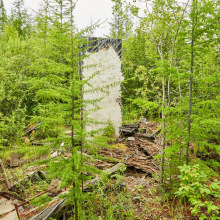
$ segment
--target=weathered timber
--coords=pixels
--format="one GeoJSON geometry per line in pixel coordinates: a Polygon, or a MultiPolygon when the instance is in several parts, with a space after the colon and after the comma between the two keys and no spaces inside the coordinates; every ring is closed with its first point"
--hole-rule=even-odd
{"type": "Polygon", "coordinates": [[[124,128],[120,128],[119,131],[122,136],[131,136],[135,134],[136,133],[134,129],[124,128]]]}
{"type": "Polygon", "coordinates": [[[154,133],[150,135],[144,134],[140,134],[138,135],[144,138],[146,138],[151,140],[155,140],[157,135],[159,134],[161,130],[159,130],[154,133]]]}
{"type": "Polygon", "coordinates": [[[120,133],[125,136],[128,136],[133,135],[138,131],[139,125],[140,124],[136,123],[134,124],[130,124],[122,125],[119,129],[120,133]]]}
{"type": "MultiPolygon", "coordinates": [[[[118,163],[118,164],[114,166],[111,168],[104,170],[103,173],[108,176],[115,174],[117,172],[119,172],[126,168],[125,164],[123,163],[118,163]]],[[[103,178],[99,176],[97,176],[97,177],[91,180],[86,182],[83,188],[83,190],[84,192],[93,191],[93,187],[103,178]]]]}
{"type": "Polygon", "coordinates": [[[141,171],[147,175],[152,175],[152,173],[159,172],[159,170],[154,170],[156,169],[152,168],[150,158],[145,158],[138,156],[134,157],[132,157],[128,159],[125,163],[127,167],[136,168],[134,169],[139,170],[141,171]]]}
{"type": "Polygon", "coordinates": [[[12,158],[11,161],[12,159],[11,167],[18,167],[19,163],[19,160],[18,153],[13,152],[12,154],[12,158]]]}
{"type": "Polygon", "coordinates": [[[135,134],[135,130],[131,128],[120,128],[120,132],[131,134],[135,134]]]}
{"type": "Polygon", "coordinates": [[[149,153],[149,151],[146,146],[140,145],[139,145],[138,149],[143,152],[146,156],[150,156],[150,159],[153,159],[152,155],[149,153]]]}
{"type": "MultiPolygon", "coordinates": [[[[51,206],[46,207],[45,209],[36,215],[29,219],[32,220],[44,220],[48,219],[53,216],[57,209],[64,203],[65,199],[61,199],[60,201],[56,203],[51,206]]],[[[57,219],[57,216],[56,217],[57,219]]]]}
{"type": "MultiPolygon", "coordinates": [[[[56,197],[53,199],[53,203],[55,200],[59,200],[59,201],[51,206],[49,206],[45,209],[36,215],[29,219],[32,220],[46,220],[50,218],[51,217],[56,217],[56,219],[63,216],[63,213],[67,211],[71,208],[72,209],[69,204],[64,203],[65,201],[65,199],[61,199],[61,200],[57,197],[56,197]]],[[[126,167],[124,163],[119,163],[111,168],[105,170],[102,172],[108,176],[109,176],[116,173],[117,172],[119,172],[125,169],[126,167]]],[[[98,176],[92,180],[86,182],[83,188],[83,190],[84,192],[93,191],[93,190],[96,185],[102,178],[101,176],[98,176]]],[[[67,191],[63,193],[68,193],[68,191],[67,191]]]]}
{"type": "Polygon", "coordinates": [[[61,182],[62,181],[60,181],[56,179],[52,179],[52,180],[47,190],[51,195],[56,196],[63,190],[59,188],[59,186],[61,182]]]}
{"type": "Polygon", "coordinates": [[[139,124],[137,123],[133,123],[135,124],[130,124],[122,125],[121,128],[131,128],[138,129],[139,128],[139,124]]]}

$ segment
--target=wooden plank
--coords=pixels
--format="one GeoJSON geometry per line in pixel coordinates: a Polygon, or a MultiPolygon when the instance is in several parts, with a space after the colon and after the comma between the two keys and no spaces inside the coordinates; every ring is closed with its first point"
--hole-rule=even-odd
{"type": "Polygon", "coordinates": [[[48,188],[47,190],[50,194],[51,192],[53,196],[55,196],[59,194],[62,190],[58,188],[61,181],[54,179],[52,179],[52,180],[49,187],[48,188]]]}
{"type": "Polygon", "coordinates": [[[18,167],[19,161],[18,153],[14,153],[13,151],[12,156],[12,160],[11,158],[12,164],[11,162],[11,167],[18,167]]]}

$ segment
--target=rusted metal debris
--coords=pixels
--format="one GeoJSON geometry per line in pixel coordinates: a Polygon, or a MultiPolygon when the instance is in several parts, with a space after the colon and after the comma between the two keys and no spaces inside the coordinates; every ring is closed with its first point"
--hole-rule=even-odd
{"type": "MultiPolygon", "coordinates": [[[[152,176],[153,173],[159,172],[159,168],[156,161],[153,157],[159,153],[160,151],[158,143],[159,141],[157,136],[160,131],[156,129],[154,124],[146,122],[137,123],[128,125],[123,125],[120,130],[122,137],[121,141],[118,147],[111,149],[101,149],[99,152],[103,155],[123,162],[116,165],[104,171],[107,175],[111,175],[124,167],[135,170],[146,176],[152,176]],[[132,137],[132,141],[128,141],[127,137],[132,137]]],[[[57,214],[64,206],[66,208],[65,199],[61,199],[61,201],[58,197],[54,197],[52,202],[50,202],[44,210],[40,212],[38,208],[33,207],[21,212],[21,219],[47,219],[57,214]]],[[[56,196],[62,194],[60,189],[58,187],[60,183],[59,180],[52,180],[50,185],[46,191],[34,197],[37,197],[43,194],[47,193],[51,196],[56,196]]],[[[85,183],[83,189],[84,192],[92,191],[97,184],[97,182],[101,180],[101,176],[95,176],[97,177],[85,183]]],[[[107,162],[102,162],[95,160],[94,166],[100,169],[104,169],[113,165],[111,161],[107,162]]],[[[31,177],[36,171],[26,177],[27,179],[32,181],[36,181],[37,179],[31,177]]],[[[30,200],[16,206],[18,208],[30,202],[30,200]]],[[[90,155],[86,156],[91,161],[90,155]]],[[[65,193],[69,193],[66,190],[65,193]]]]}
{"type": "Polygon", "coordinates": [[[7,176],[4,165],[1,159],[0,158],[0,163],[5,176],[6,183],[9,190],[11,189],[11,187],[8,179],[7,176]]]}
{"type": "Polygon", "coordinates": [[[17,215],[18,219],[21,220],[20,215],[17,204],[14,204],[17,215]]]}
{"type": "Polygon", "coordinates": [[[30,202],[35,198],[37,198],[44,194],[48,192],[47,190],[35,196],[33,196],[35,197],[31,199],[27,201],[26,201],[23,203],[18,205],[18,207],[20,207],[30,202]]]}
{"type": "Polygon", "coordinates": [[[19,200],[24,202],[25,200],[22,198],[18,196],[11,193],[5,192],[0,192],[0,196],[8,200],[12,199],[11,198],[19,200]]]}
{"type": "Polygon", "coordinates": [[[12,194],[5,192],[0,192],[0,218],[4,220],[21,220],[19,211],[18,206],[15,202],[15,199],[14,201],[10,198],[17,199],[22,201],[26,201],[25,200],[13,194],[12,194]]]}

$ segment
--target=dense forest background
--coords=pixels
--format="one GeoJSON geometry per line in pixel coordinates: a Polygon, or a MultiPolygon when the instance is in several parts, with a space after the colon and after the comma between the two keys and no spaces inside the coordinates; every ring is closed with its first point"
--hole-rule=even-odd
{"type": "MultiPolygon", "coordinates": [[[[177,198],[181,204],[187,203],[191,208],[191,213],[201,219],[219,219],[219,205],[218,200],[220,196],[219,175],[220,166],[219,162],[220,148],[220,72],[220,8],[218,0],[188,0],[183,3],[175,0],[165,0],[143,1],[141,5],[139,1],[134,0],[132,4],[128,1],[112,0],[114,4],[113,9],[113,18],[110,23],[111,27],[108,38],[122,39],[122,71],[125,78],[121,85],[122,90],[123,116],[124,123],[137,121],[144,117],[149,121],[160,122],[161,135],[160,154],[155,157],[159,160],[160,172],[159,177],[160,193],[170,198],[177,198]]],[[[67,201],[75,207],[74,219],[87,219],[79,216],[92,215],[89,209],[85,209],[82,204],[89,199],[81,190],[81,184],[90,178],[82,173],[86,170],[90,172],[96,172],[91,166],[84,164],[85,158],[77,152],[83,148],[87,148],[94,153],[98,147],[112,147],[108,144],[113,141],[111,135],[102,135],[111,132],[111,123],[106,123],[106,130],[86,133],[83,124],[92,123],[83,111],[84,105],[93,104],[95,109],[97,100],[87,103],[82,99],[84,84],[90,86],[88,80],[84,80],[79,73],[82,67],[78,64],[88,55],[78,56],[84,50],[83,46],[85,39],[80,36],[92,36],[94,29],[101,25],[99,21],[81,31],[77,31],[74,25],[74,8],[77,3],[72,0],[56,0],[52,1],[44,0],[39,11],[31,12],[26,9],[23,0],[15,0],[11,13],[7,15],[4,5],[4,1],[0,0],[0,144],[1,156],[3,160],[14,150],[32,160],[34,155],[44,155],[54,149],[59,149],[62,142],[65,142],[65,148],[71,150],[72,155],[71,159],[65,161],[61,159],[58,166],[50,163],[51,177],[58,177],[62,180],[61,187],[68,187],[73,186],[67,201]],[[24,132],[27,127],[32,125],[38,125],[38,131],[34,137],[51,144],[40,147],[30,147],[25,143],[24,132]],[[71,138],[65,135],[66,126],[73,132],[71,138]]],[[[90,88],[91,90],[102,89],[111,89],[111,85],[107,88],[90,88]]],[[[103,217],[103,219],[120,219],[113,217],[103,217]]],[[[121,219],[134,219],[131,215],[121,219]]],[[[95,215],[89,219],[96,219],[95,215]]]]}

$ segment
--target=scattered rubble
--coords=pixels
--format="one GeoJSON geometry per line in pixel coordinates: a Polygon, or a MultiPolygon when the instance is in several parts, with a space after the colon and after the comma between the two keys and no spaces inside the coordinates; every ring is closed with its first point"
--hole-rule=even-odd
{"type": "Polygon", "coordinates": [[[158,134],[160,133],[160,129],[157,129],[157,124],[146,122],[141,122],[139,123],[124,125],[120,127],[120,131],[122,138],[119,143],[127,147],[121,148],[119,144],[113,146],[118,146],[118,148],[108,149],[102,149],[98,152],[104,156],[109,157],[116,159],[125,163],[127,167],[134,168],[138,172],[142,172],[151,177],[153,173],[159,173],[159,167],[156,160],[153,157],[160,153],[159,143],[158,134]]]}
{"type": "MultiPolygon", "coordinates": [[[[159,125],[143,121],[143,122],[125,125],[121,126],[119,130],[120,130],[121,137],[118,143],[114,144],[112,149],[100,149],[99,153],[104,156],[119,162],[116,164],[110,160],[108,161],[94,160],[89,154],[83,153],[96,168],[102,170],[109,176],[121,170],[128,170],[124,172],[128,178],[132,176],[135,178],[139,177],[144,178],[152,177],[152,173],[159,173],[159,167],[154,157],[156,155],[160,152],[158,135],[161,131],[156,127],[159,125]]],[[[2,201],[8,203],[8,212],[4,212],[4,220],[31,219],[48,219],[61,212],[66,205],[65,203],[65,199],[58,199],[60,194],[69,192],[59,188],[60,181],[53,178],[50,184],[46,191],[42,192],[34,197],[38,197],[48,192],[48,196],[54,197],[52,201],[41,211],[35,207],[28,206],[28,203],[32,200],[24,200],[23,198],[10,196],[6,193],[4,194],[0,194],[2,201]],[[15,204],[11,199],[23,201],[21,204],[15,204]]],[[[5,178],[8,185],[8,189],[12,191],[22,192],[22,190],[28,187],[27,183],[30,182],[34,183],[40,180],[46,180],[46,173],[40,170],[36,170],[25,174],[27,175],[21,180],[10,185],[5,172],[5,178]]],[[[96,176],[95,178],[85,183],[83,187],[84,192],[92,191],[97,182],[101,180],[101,176],[96,176]]],[[[20,166],[19,157],[18,153],[13,153],[11,160],[11,167],[15,167],[20,166]]],[[[65,158],[70,157],[71,153],[66,152],[63,154],[57,151],[51,153],[50,159],[56,157],[59,155],[65,158]]],[[[29,139],[37,129],[37,126],[33,126],[26,131],[26,136],[27,134],[29,139]]],[[[135,203],[142,200],[136,196],[132,196],[135,197],[132,199],[135,203]]],[[[43,143],[34,141],[31,145],[44,145],[43,143]]],[[[128,183],[124,182],[124,186],[128,188],[128,183]]],[[[5,166],[1,162],[2,167],[5,166]]],[[[69,130],[66,134],[69,135],[69,130]]]]}
{"type": "Polygon", "coordinates": [[[49,187],[48,187],[47,191],[48,191],[50,196],[57,196],[61,191],[62,193],[62,189],[59,188],[59,186],[61,182],[61,181],[53,179],[52,180],[49,187]]]}
{"type": "Polygon", "coordinates": [[[38,129],[38,126],[42,123],[40,122],[37,124],[32,126],[28,126],[25,130],[25,136],[28,136],[29,138],[33,135],[35,134],[38,129]]]}
{"type": "Polygon", "coordinates": [[[134,141],[136,139],[133,137],[128,137],[127,140],[130,141],[134,141]]]}
{"type": "Polygon", "coordinates": [[[120,131],[121,136],[128,136],[133,135],[138,131],[139,125],[140,124],[136,123],[134,124],[130,124],[124,125],[119,128],[119,133],[120,131]]]}
{"type": "Polygon", "coordinates": [[[23,178],[23,179],[13,184],[10,189],[13,191],[22,191],[26,188],[28,187],[28,183],[30,182],[32,183],[42,180],[46,180],[46,176],[48,175],[42,171],[34,171],[29,173],[23,178]]]}

